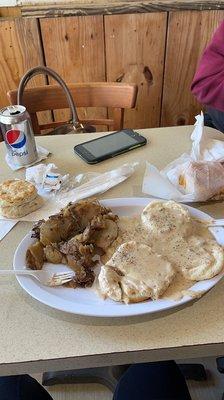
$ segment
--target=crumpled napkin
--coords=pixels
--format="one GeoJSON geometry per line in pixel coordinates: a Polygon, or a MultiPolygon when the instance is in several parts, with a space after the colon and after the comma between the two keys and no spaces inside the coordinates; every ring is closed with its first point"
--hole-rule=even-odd
{"type": "Polygon", "coordinates": [[[37,187],[39,191],[50,192],[54,192],[60,189],[63,184],[69,179],[69,174],[63,175],[58,172],[57,169],[56,165],[52,163],[48,163],[50,164],[38,164],[40,165],[30,167],[26,169],[26,180],[31,182],[32,183],[37,187]]]}
{"type": "Polygon", "coordinates": [[[8,155],[7,152],[5,158],[5,159],[9,167],[13,170],[18,170],[22,168],[26,168],[39,162],[47,158],[50,153],[47,149],[40,146],[37,146],[37,151],[38,157],[36,161],[30,164],[25,166],[17,165],[12,164],[11,160],[8,155]]]}
{"type": "MultiPolygon", "coordinates": [[[[124,164],[113,170],[98,174],[88,173],[88,179],[85,183],[84,178],[86,174],[79,174],[74,180],[77,186],[73,188],[71,186],[71,182],[68,181],[68,185],[65,184],[59,191],[53,194],[51,193],[45,194],[39,192],[43,196],[44,204],[41,208],[32,213],[18,219],[20,221],[36,221],[47,218],[51,215],[57,213],[71,201],[73,202],[102,193],[117,185],[125,180],[133,174],[137,168],[139,164],[138,162],[124,164]]],[[[0,216],[0,220],[9,219],[0,216]]]]}
{"type": "Polygon", "coordinates": [[[196,120],[195,127],[191,136],[192,144],[191,152],[189,154],[185,153],[165,167],[164,169],[160,171],[150,163],[146,163],[146,168],[142,186],[142,191],[155,197],[183,202],[206,201],[224,189],[224,165],[221,163],[224,162],[224,142],[210,138],[208,134],[204,129],[204,117],[202,111],[201,114],[196,116],[196,120]]]}

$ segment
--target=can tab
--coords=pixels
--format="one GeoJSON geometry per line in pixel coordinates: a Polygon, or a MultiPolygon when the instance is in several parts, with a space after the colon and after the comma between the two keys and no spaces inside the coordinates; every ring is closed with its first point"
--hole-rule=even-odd
{"type": "Polygon", "coordinates": [[[20,114],[20,111],[17,109],[15,108],[17,107],[11,106],[10,105],[9,110],[10,115],[15,115],[20,114]]]}

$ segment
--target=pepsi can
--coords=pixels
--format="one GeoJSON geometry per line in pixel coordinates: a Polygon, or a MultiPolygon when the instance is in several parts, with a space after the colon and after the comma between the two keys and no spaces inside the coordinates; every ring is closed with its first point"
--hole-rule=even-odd
{"type": "Polygon", "coordinates": [[[21,166],[25,166],[31,164],[37,160],[37,152],[34,135],[31,122],[30,117],[25,107],[21,105],[12,105],[4,108],[0,110],[0,126],[10,160],[12,164],[16,167],[21,166]]]}

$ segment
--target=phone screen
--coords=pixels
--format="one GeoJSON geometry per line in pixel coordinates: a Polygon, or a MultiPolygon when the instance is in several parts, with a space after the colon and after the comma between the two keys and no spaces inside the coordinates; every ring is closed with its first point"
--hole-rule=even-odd
{"type": "Polygon", "coordinates": [[[145,145],[147,142],[146,138],[145,138],[138,133],[130,129],[123,129],[123,130],[112,133],[111,134],[76,145],[74,148],[75,153],[88,163],[93,164],[115,156],[133,149],[137,147],[145,145]]]}
{"type": "Polygon", "coordinates": [[[121,151],[137,143],[136,139],[128,135],[124,132],[120,131],[119,134],[110,135],[102,137],[96,140],[84,143],[82,146],[96,158],[100,157],[102,154],[107,155],[113,153],[117,151],[121,151]]]}

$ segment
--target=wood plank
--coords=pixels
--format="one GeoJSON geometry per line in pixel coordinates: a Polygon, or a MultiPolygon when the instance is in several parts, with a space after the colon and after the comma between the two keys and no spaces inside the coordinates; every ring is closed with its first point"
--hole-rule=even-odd
{"type": "Polygon", "coordinates": [[[139,90],[138,92],[137,103],[135,110],[125,110],[124,126],[135,128],[154,127],[159,126],[162,84],[166,29],[167,13],[156,13],[154,14],[138,14],[105,16],[105,35],[106,49],[107,81],[114,81],[134,83],[138,84],[139,90]]]}
{"type": "Polygon", "coordinates": [[[19,17],[21,14],[21,8],[17,6],[13,7],[0,7],[0,16],[1,18],[5,17],[3,18],[15,17],[19,17]]]}
{"type": "Polygon", "coordinates": [[[166,126],[190,124],[194,122],[194,116],[201,110],[201,106],[194,98],[190,91],[190,87],[196,68],[198,62],[204,49],[210,40],[215,30],[224,17],[224,11],[204,11],[202,12],[186,11],[184,12],[171,13],[169,17],[167,47],[165,68],[162,113],[161,126],[166,126]]]}
{"type": "MultiPolygon", "coordinates": [[[[26,4],[28,1],[22,1],[23,6],[21,9],[22,15],[27,16],[45,17],[66,16],[75,16],[88,15],[97,15],[101,14],[105,15],[112,14],[119,14],[152,12],[167,11],[190,10],[196,10],[200,11],[205,10],[219,10],[224,9],[224,0],[203,0],[199,1],[191,0],[159,0],[137,1],[116,1],[95,0],[94,4],[88,0],[79,0],[78,2],[74,2],[64,0],[63,4],[61,4],[61,0],[50,2],[47,4],[40,4],[34,5],[26,4]]],[[[32,4],[36,3],[32,1],[32,4]]],[[[39,0],[37,0],[38,4],[39,0]]]]}
{"type": "MultiPolygon", "coordinates": [[[[96,81],[105,81],[104,37],[103,24],[103,16],[92,16],[90,17],[70,17],[54,19],[42,19],[40,23],[43,41],[45,56],[47,65],[55,70],[62,76],[67,83],[87,82],[96,81]]],[[[83,109],[78,110],[79,118],[86,119],[107,118],[107,110],[104,108],[95,108],[83,109]]],[[[66,120],[69,115],[68,111],[54,111],[56,120],[66,120]]]]}
{"type": "MultiPolygon", "coordinates": [[[[28,69],[37,65],[43,64],[43,59],[41,46],[39,37],[37,20],[33,19],[15,18],[17,19],[4,20],[0,20],[0,95],[0,108],[9,104],[7,97],[7,91],[13,89],[17,88],[21,77],[28,69]]],[[[39,85],[43,85],[45,82],[45,78],[41,76],[33,78],[29,85],[33,87],[39,85]]],[[[40,121],[44,122],[49,121],[49,113],[41,113],[40,121]]]]}

